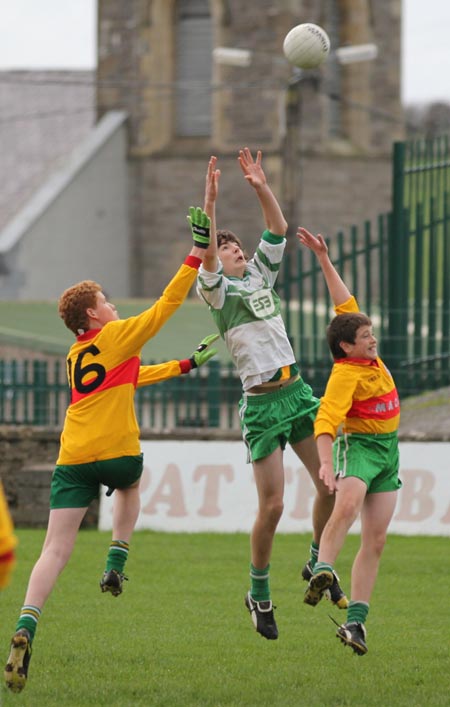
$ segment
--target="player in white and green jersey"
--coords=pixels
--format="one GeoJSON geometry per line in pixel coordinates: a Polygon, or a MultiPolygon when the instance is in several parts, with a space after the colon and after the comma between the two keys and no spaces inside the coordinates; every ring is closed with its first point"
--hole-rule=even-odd
{"type": "Polygon", "coordinates": [[[280,299],[273,288],[279,269],[286,242],[285,238],[273,234],[267,229],[263,234],[254,257],[250,261],[245,261],[241,248],[236,241],[229,241],[226,233],[220,231],[218,235],[220,254],[229,253],[233,259],[236,255],[240,266],[246,269],[243,277],[225,275],[222,263],[218,260],[218,269],[213,273],[203,269],[198,279],[202,296],[210,306],[210,311],[219,330],[235,363],[241,379],[244,391],[273,377],[280,377],[279,369],[291,365],[295,367],[290,376],[298,372],[293,351],[287,336],[280,310],[280,299]]]}
{"type": "MultiPolygon", "coordinates": [[[[246,180],[255,191],[261,206],[266,226],[253,258],[247,259],[240,239],[232,231],[216,230],[215,203],[217,198],[220,173],[215,156],[210,158],[207,172],[204,210],[211,217],[211,241],[198,276],[198,292],[207,304],[237,368],[243,387],[243,395],[239,405],[242,433],[248,452],[248,461],[252,462],[260,507],[251,534],[250,590],[244,599],[257,631],[267,639],[277,639],[278,631],[274,617],[269,584],[269,568],[274,535],[283,510],[284,481],[283,450],[288,442],[309,472],[317,490],[313,511],[313,541],[311,545],[311,558],[302,571],[303,578],[309,581],[318,552],[320,536],[334,505],[334,500],[318,476],[319,460],[313,434],[313,426],[319,402],[312,394],[311,388],[302,380],[280,311],[280,300],[274,289],[286,243],[287,224],[277,200],[269,186],[262,168],[260,150],[255,161],[249,149],[245,148],[239,152],[239,163],[246,180]]],[[[347,607],[347,600],[336,578],[330,593],[333,603],[342,608],[347,607]]]]}

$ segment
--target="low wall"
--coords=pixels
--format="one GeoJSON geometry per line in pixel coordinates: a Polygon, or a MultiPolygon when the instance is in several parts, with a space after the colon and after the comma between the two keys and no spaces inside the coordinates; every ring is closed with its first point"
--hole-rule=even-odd
{"type": "MultiPolygon", "coordinates": [[[[137,526],[170,531],[196,531],[209,530],[224,531],[249,530],[254,517],[256,497],[250,465],[245,464],[245,447],[238,433],[198,430],[182,430],[168,434],[143,433],[141,437],[145,461],[145,468],[141,486],[142,510],[137,526]]],[[[59,430],[16,427],[0,427],[0,473],[16,527],[47,527],[50,480],[59,448],[59,430]]],[[[408,438],[400,438],[401,465],[400,474],[404,482],[391,531],[406,534],[450,534],[450,510],[446,461],[450,453],[450,442],[424,441],[407,442],[408,438]]],[[[286,511],[279,531],[305,532],[310,529],[311,505],[314,492],[308,476],[289,447],[285,457],[286,477],[286,511]]],[[[110,527],[111,499],[101,497],[102,510],[98,501],[92,502],[82,527],[110,527]]]]}
{"type": "MultiPolygon", "coordinates": [[[[0,477],[3,483],[13,520],[17,527],[46,527],[48,517],[50,480],[59,449],[60,430],[9,426],[0,426],[0,477]]],[[[141,435],[142,440],[200,440],[240,440],[239,432],[215,432],[192,430],[184,430],[168,434],[145,432],[141,435]]],[[[97,527],[99,515],[99,502],[94,500],[86,515],[82,527],[97,527]]]]}

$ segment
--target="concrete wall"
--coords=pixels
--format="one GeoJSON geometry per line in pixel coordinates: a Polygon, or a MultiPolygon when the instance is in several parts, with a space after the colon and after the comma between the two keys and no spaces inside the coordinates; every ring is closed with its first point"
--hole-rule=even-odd
{"type": "Polygon", "coordinates": [[[72,154],[70,159],[48,180],[0,235],[0,296],[6,299],[57,299],[62,291],[72,284],[83,279],[97,279],[113,297],[125,297],[130,295],[130,249],[128,203],[128,180],[126,160],[126,115],[122,113],[110,113],[95,127],[90,135],[72,154]]]}

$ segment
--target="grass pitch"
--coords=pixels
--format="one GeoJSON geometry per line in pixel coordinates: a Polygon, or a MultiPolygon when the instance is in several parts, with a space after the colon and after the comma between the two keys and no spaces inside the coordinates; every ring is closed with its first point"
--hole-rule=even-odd
{"type": "MultiPolygon", "coordinates": [[[[111,534],[82,530],[72,558],[45,607],[35,639],[27,688],[19,696],[0,689],[1,704],[37,707],[67,706],[144,707],[297,707],[303,705],[315,707],[437,707],[450,705],[448,595],[448,538],[390,536],[385,550],[367,624],[369,653],[360,658],[338,641],[329,613],[342,622],[346,615],[324,600],[314,609],[302,603],[305,584],[299,580],[300,568],[308,555],[309,535],[277,535],[272,558],[271,583],[280,635],[278,641],[266,641],[255,632],[243,600],[248,586],[249,538],[243,534],[169,534],[139,531],[133,537],[127,571],[131,581],[125,583],[123,596],[102,595],[98,586],[111,534]]],[[[12,584],[1,595],[0,636],[4,663],[31,568],[39,553],[44,535],[42,530],[19,530],[19,560],[12,584]]],[[[358,544],[358,537],[349,535],[337,566],[344,588],[349,589],[350,565],[358,544]]]]}

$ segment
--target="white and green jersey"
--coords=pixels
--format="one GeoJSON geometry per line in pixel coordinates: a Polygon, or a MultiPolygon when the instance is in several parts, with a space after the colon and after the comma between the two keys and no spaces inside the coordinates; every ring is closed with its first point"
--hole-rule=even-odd
{"type": "Polygon", "coordinates": [[[239,373],[244,390],[273,378],[281,367],[295,365],[295,358],[280,311],[280,299],[273,288],[278,274],[286,242],[284,237],[276,236],[266,230],[263,234],[253,258],[248,261],[243,279],[224,275],[220,259],[217,271],[213,273],[207,271],[201,266],[199,270],[197,292],[207,303],[220,333],[225,342],[239,373]]]}

